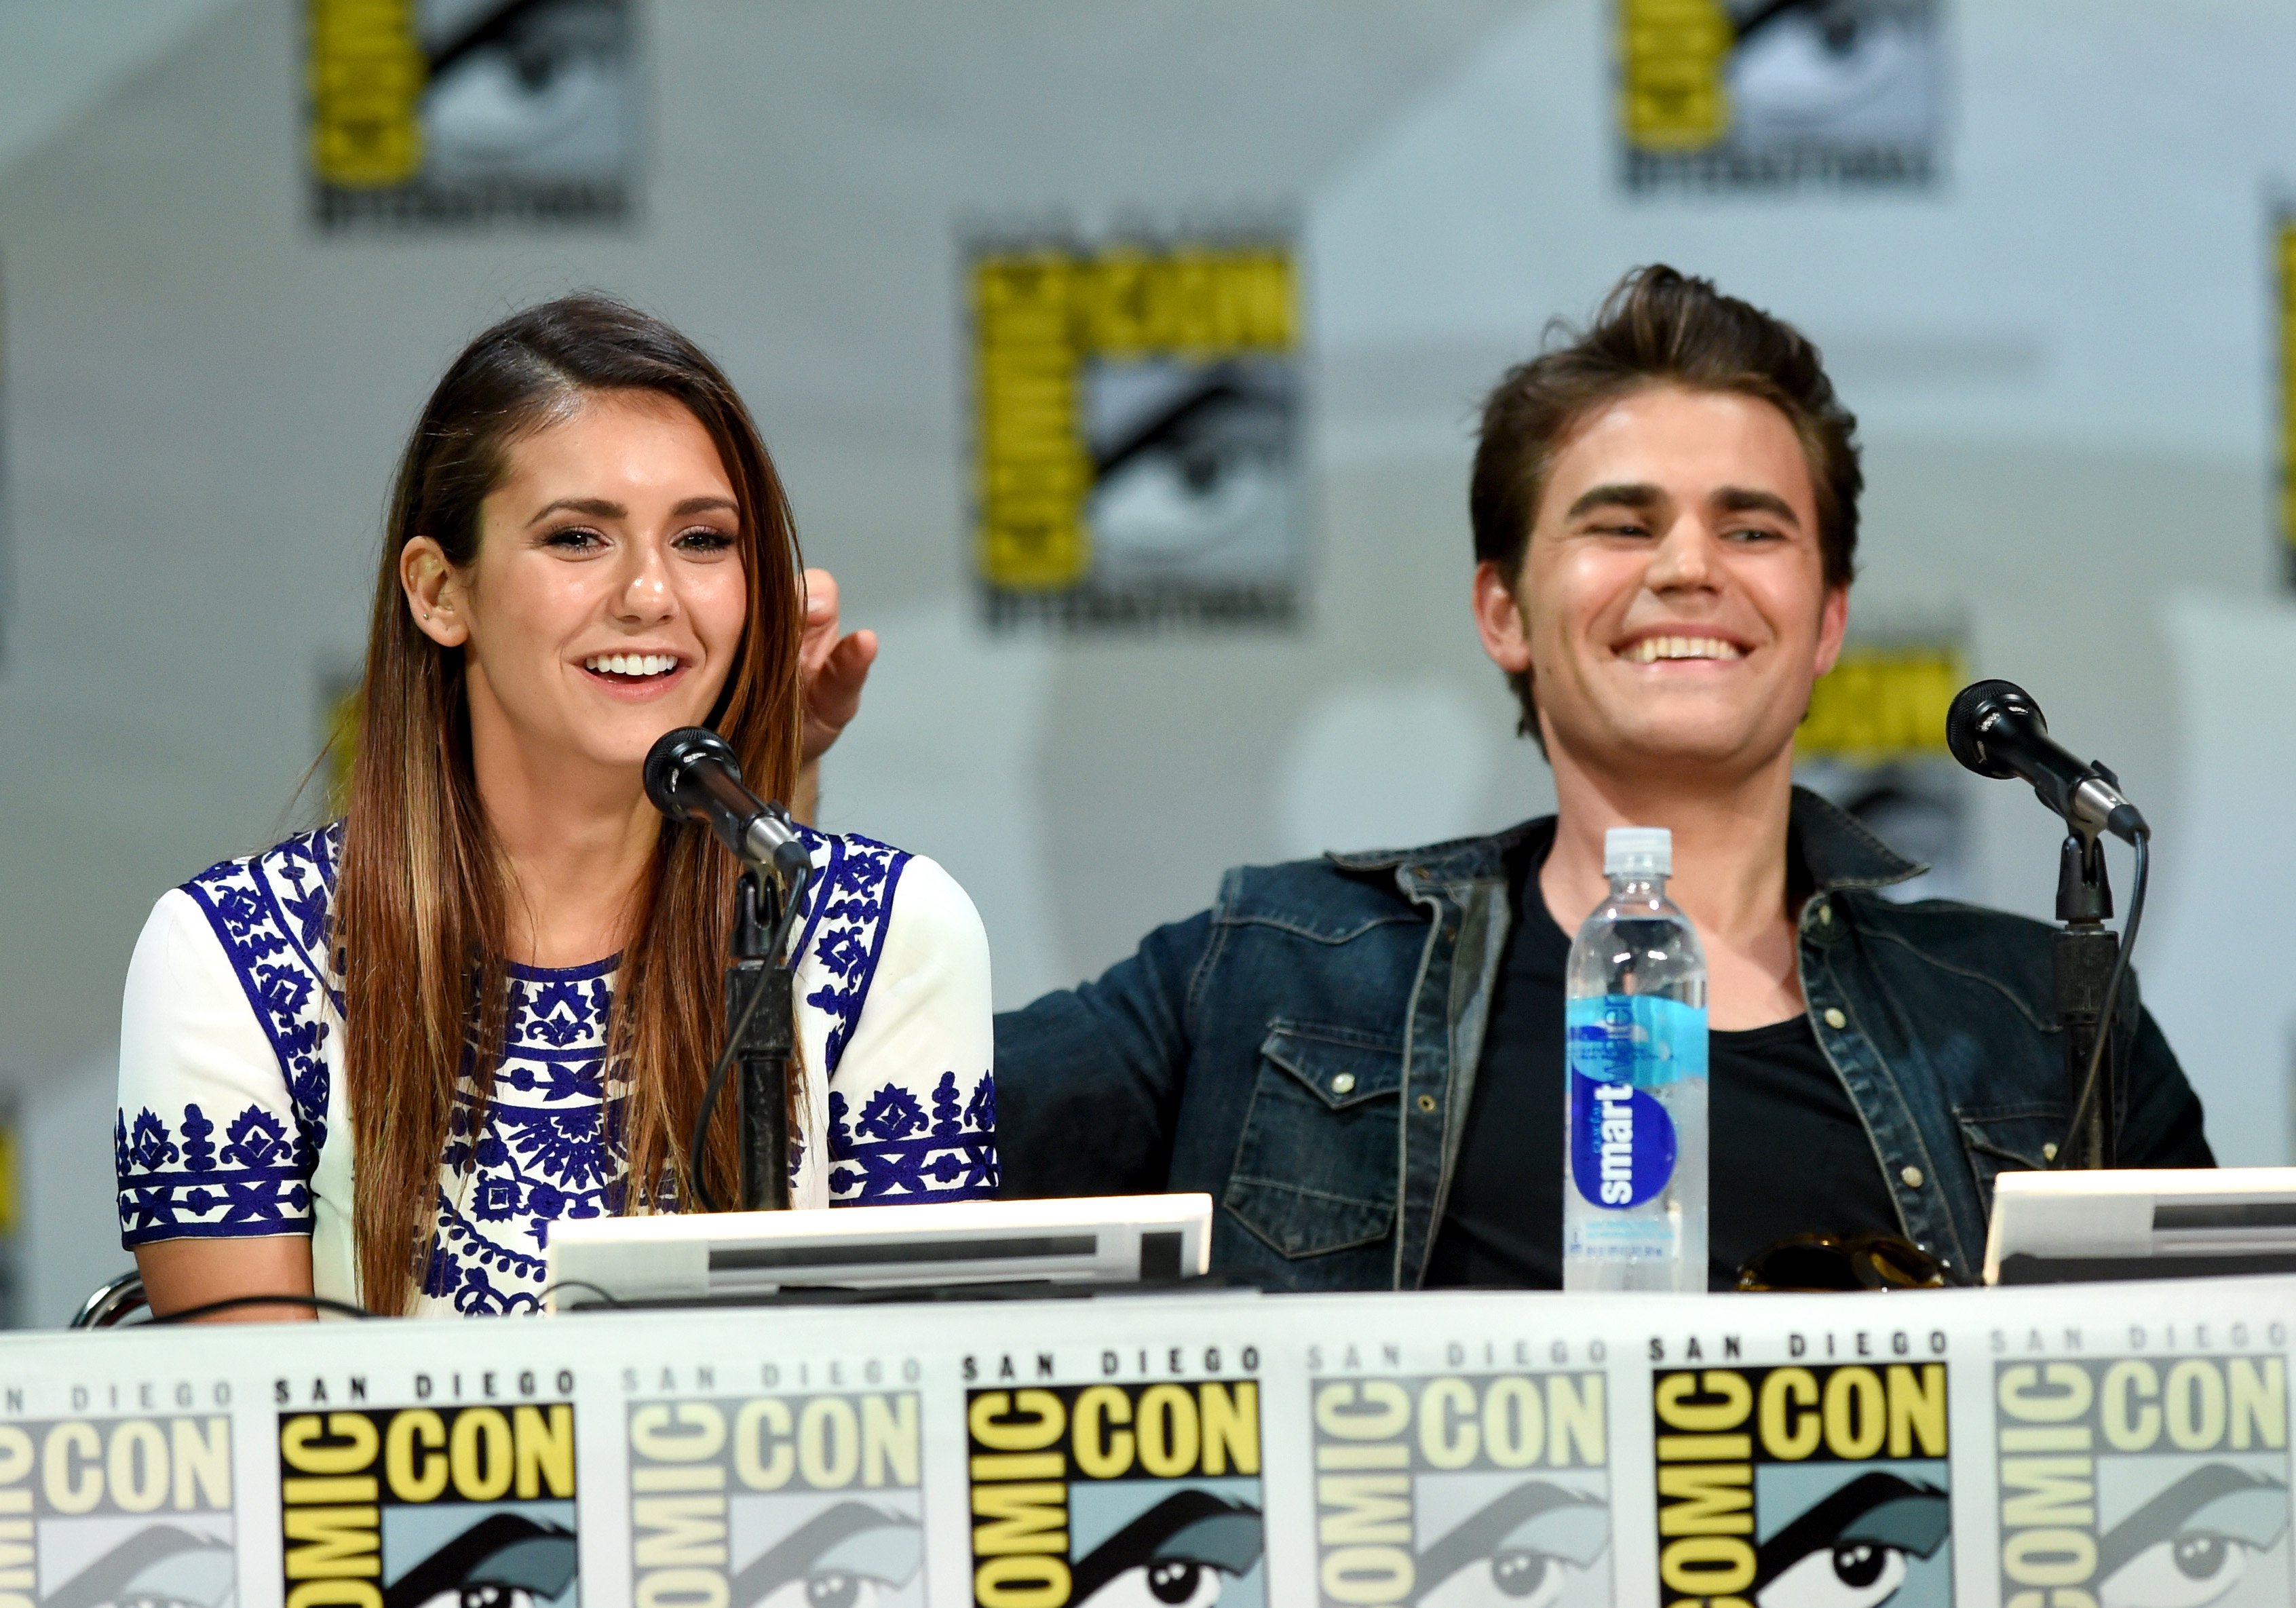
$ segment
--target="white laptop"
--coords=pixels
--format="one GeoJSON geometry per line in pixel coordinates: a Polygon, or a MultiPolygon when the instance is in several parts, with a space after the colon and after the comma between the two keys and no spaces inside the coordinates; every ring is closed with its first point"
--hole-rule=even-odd
{"type": "Polygon", "coordinates": [[[1079,1285],[1156,1283],[1203,1275],[1209,1268],[1211,1201],[1207,1194],[871,1207],[840,1210],[562,1219],[552,1226],[548,1251],[549,1309],[561,1312],[596,1307],[754,1300],[808,1291],[889,1292],[906,1288],[1011,1284],[1079,1285]]]}
{"type": "Polygon", "coordinates": [[[2296,1272],[2296,1168],[2167,1170],[2078,1170],[2003,1173],[1996,1181],[1984,1273],[1987,1284],[2197,1276],[2296,1272]]]}

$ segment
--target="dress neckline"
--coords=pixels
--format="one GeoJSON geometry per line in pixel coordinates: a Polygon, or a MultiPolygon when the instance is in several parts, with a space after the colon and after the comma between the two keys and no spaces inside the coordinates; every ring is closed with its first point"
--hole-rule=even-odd
{"type": "Polygon", "coordinates": [[[623,956],[618,952],[604,959],[571,967],[552,968],[529,965],[518,963],[505,963],[507,975],[513,980],[538,983],[562,983],[587,981],[609,976],[619,969],[623,956]]]}

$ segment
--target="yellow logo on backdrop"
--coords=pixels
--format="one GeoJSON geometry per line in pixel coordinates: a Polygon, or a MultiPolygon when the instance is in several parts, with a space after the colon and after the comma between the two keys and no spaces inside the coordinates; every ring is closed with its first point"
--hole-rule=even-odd
{"type": "Polygon", "coordinates": [[[2296,218],[2283,219],[2277,230],[2277,259],[2279,277],[2280,353],[2283,502],[2283,539],[2296,548],[2296,218]]]}
{"type": "Polygon", "coordinates": [[[38,1601],[62,1602],[71,1593],[56,1589],[62,1580],[92,1579],[126,1555],[200,1558],[209,1572],[230,1549],[233,1464],[229,1419],[219,1415],[0,1423],[0,1608],[29,1608],[38,1601]]]}
{"type": "Polygon", "coordinates": [[[1001,589],[1049,591],[1074,587],[1091,570],[1093,552],[1085,509],[1096,473],[1086,443],[1080,401],[1083,367],[1094,357],[1135,358],[1163,352],[1191,360],[1236,353],[1290,350],[1296,342],[1295,279],[1289,254],[1273,246],[1115,247],[1093,254],[1050,247],[980,256],[971,268],[971,297],[976,347],[978,560],[982,579],[1001,589]]]}
{"type": "MultiPolygon", "coordinates": [[[[972,1391],[968,1402],[974,1601],[981,1608],[1063,1608],[1076,1592],[1070,1532],[1073,1492],[1083,1484],[1127,1481],[1180,1481],[1260,1474],[1259,1384],[1249,1379],[972,1391]]],[[[1247,1512],[1257,1531],[1258,1508],[1247,1512]]]]}
{"type": "Polygon", "coordinates": [[[569,1403],[294,1414],[282,1416],[279,1426],[283,1563],[287,1608],[357,1605],[382,1608],[386,1545],[381,1516],[384,1506],[573,1498],[576,1495],[574,1411],[569,1403]]]}
{"type": "Polygon", "coordinates": [[[20,1172],[16,1130],[12,1122],[0,1128],[0,1236],[12,1236],[17,1233],[20,1226],[19,1183],[20,1172]]]}
{"type": "Polygon", "coordinates": [[[1629,144],[1649,152],[1695,152],[1718,144],[1729,130],[1732,111],[1724,72],[1735,39],[1735,29],[1720,0],[1620,0],[1624,119],[1629,144]]]}
{"type": "MultiPolygon", "coordinates": [[[[0,1514],[26,1514],[37,1511],[67,1515],[229,1510],[232,1505],[228,1419],[215,1417],[65,1422],[45,1425],[0,1425],[0,1514]]],[[[16,1530],[0,1525],[0,1536],[19,1539],[16,1530]]]]}
{"type": "Polygon", "coordinates": [[[360,684],[355,681],[329,701],[324,714],[324,744],[320,763],[330,819],[348,813],[354,773],[363,730],[363,700],[360,684]]]}
{"type": "Polygon", "coordinates": [[[312,162],[320,181],[348,188],[384,187],[403,184],[414,176],[423,161],[419,108],[427,77],[427,62],[416,35],[414,0],[309,0],[308,12],[312,162]]]}
{"type": "MultiPolygon", "coordinates": [[[[2284,1358],[2238,1357],[2067,1360],[1997,1365],[1996,1374],[2002,1599],[2011,1608],[2078,1608],[2081,1604],[2153,1600],[2130,1594],[2144,1563],[2131,1553],[2130,1531],[2165,1552],[2175,1542],[2175,1575],[2160,1574],[2187,1594],[2158,1601],[2211,1601],[2226,1591],[2250,1556],[2235,1514],[2224,1534],[2211,1534],[2193,1515],[2215,1498],[2222,1523],[2227,1497],[2277,1511],[2269,1527],[2275,1538],[2286,1522],[2287,1391],[2284,1358]],[[2160,1490],[2136,1512],[2106,1523],[2102,1504],[2114,1481],[2124,1493],[2144,1489],[2144,1462],[2162,1458],[2160,1490]],[[2169,1528],[2155,1538],[2150,1523],[2168,1512],[2169,1528]]],[[[2254,1601],[2264,1601],[2271,1582],[2259,1579],[2254,1601]]]]}
{"type": "MultiPolygon", "coordinates": [[[[1592,1373],[1343,1379],[1318,1384],[1313,1397],[1315,1491],[1320,1580],[1325,1603],[1374,1608],[1418,1601],[1450,1600],[1460,1565],[1437,1579],[1422,1578],[1424,1558],[1441,1558],[1452,1549],[1430,1546],[1423,1532],[1460,1531],[1463,1508],[1443,1500],[1442,1479],[1455,1474],[1475,1483],[1472,1506],[1520,1501],[1533,1481],[1493,1483],[1493,1476],[1521,1473],[1601,1470],[1606,1463],[1604,1375],[1592,1373]]],[[[1603,1512],[1603,1503],[1581,1482],[1551,1486],[1518,1513],[1570,1507],[1603,1512]]],[[[1562,1579],[1559,1555],[1541,1555],[1540,1571],[1517,1577],[1533,1582],[1562,1579]]]]}
{"type": "MultiPolygon", "coordinates": [[[[869,1493],[914,1489],[921,1477],[918,1395],[903,1391],[653,1402],[632,1406],[627,1421],[635,1600],[640,1603],[723,1604],[730,1600],[735,1532],[742,1527],[734,1500],[756,1493],[869,1493]]],[[[879,1541],[915,1529],[903,1515],[879,1510],[873,1516],[892,1523],[879,1541]]]]}
{"type": "Polygon", "coordinates": [[[1764,1471],[1779,1465],[1920,1461],[1932,1465],[1936,1479],[1918,1483],[1892,1473],[1888,1493],[1927,1509],[1937,1533],[1913,1551],[1925,1558],[1939,1546],[1947,1522],[1948,1366],[1928,1363],[1668,1371],[1653,1375],[1659,1573],[1667,1605],[1751,1600],[1764,1578],[1764,1549],[1797,1515],[1784,1495],[1766,1496],[1764,1471]]]}
{"type": "Polygon", "coordinates": [[[1903,648],[1847,648],[1833,670],[1814,686],[1808,713],[1797,735],[1797,752],[1805,759],[1838,758],[1868,761],[1943,753],[1946,713],[1964,678],[1964,668],[1957,652],[1944,645],[1903,648]]]}

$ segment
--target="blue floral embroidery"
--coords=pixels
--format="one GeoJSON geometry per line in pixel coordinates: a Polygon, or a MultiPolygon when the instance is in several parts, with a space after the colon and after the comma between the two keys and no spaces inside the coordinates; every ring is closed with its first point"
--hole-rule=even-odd
{"type": "Polygon", "coordinates": [[[826,1071],[834,1074],[863,1010],[881,956],[898,877],[911,857],[907,853],[857,834],[830,837],[799,829],[816,861],[816,873],[807,895],[809,909],[797,952],[816,961],[829,979],[805,1000],[831,1017],[832,1024],[825,1042],[826,1071]]]}
{"type": "MultiPolygon", "coordinates": [[[[342,1002],[327,949],[328,909],[340,849],[340,826],[293,839],[255,858],[213,866],[184,888],[205,913],[281,1065],[287,1116],[257,1104],[226,1114],[186,1103],[175,1120],[152,1110],[119,1113],[115,1136],[123,1243],[309,1231],[309,1178],[326,1138],[330,1075],[324,1053],[342,1002]]],[[[622,1147],[627,1092],[604,1059],[615,960],[562,972],[512,967],[506,1002],[504,1052],[482,1106],[469,1081],[458,1093],[441,1161],[436,1242],[422,1280],[425,1293],[470,1315],[536,1310],[544,1287],[550,1223],[621,1211],[627,1189],[622,1147]]],[[[992,1079],[984,1071],[966,1083],[955,1071],[880,1085],[853,1117],[833,1077],[868,1000],[906,853],[867,839],[805,834],[818,867],[800,948],[822,979],[805,1003],[828,1015],[829,1181],[832,1205],[988,1197],[996,1186],[992,1079]]],[[[804,1136],[791,1136],[792,1177],[805,1156],[804,1136]]]]}
{"type": "Polygon", "coordinates": [[[123,1112],[116,1144],[123,1243],[131,1246],[162,1238],[230,1236],[309,1230],[308,1177],[325,1137],[329,1078],[324,1052],[331,1027],[320,1001],[333,998],[324,962],[326,915],[340,846],[339,825],[288,840],[258,857],[212,866],[183,888],[204,912],[281,1066],[296,1132],[258,1106],[250,1105],[226,1121],[221,1152],[212,1144],[215,1118],[193,1103],[183,1108],[179,1148],[167,1123],[147,1110],[129,1124],[123,1112]]]}
{"type": "MultiPolygon", "coordinates": [[[[216,1167],[206,1136],[213,1125],[195,1103],[184,1107],[184,1147],[176,1146],[168,1125],[148,1110],[138,1112],[131,1127],[124,1112],[116,1119],[115,1143],[123,1243],[130,1247],[164,1238],[240,1236],[303,1229],[308,1223],[308,1168],[297,1156],[283,1165],[235,1167],[229,1146],[223,1154],[227,1171],[216,1167]],[[184,1170],[172,1169],[179,1157],[187,1161],[184,1170]]],[[[233,1123],[234,1130],[252,1120],[283,1132],[276,1121],[251,1106],[233,1123]]]]}
{"type": "Polygon", "coordinates": [[[209,1137],[214,1130],[214,1124],[208,1120],[197,1103],[186,1105],[183,1129],[184,1137],[184,1156],[186,1169],[193,1173],[203,1174],[214,1170],[215,1148],[209,1137]]]}
{"type": "Polygon", "coordinates": [[[147,1171],[158,1171],[177,1159],[177,1148],[169,1139],[169,1129],[147,1108],[137,1115],[129,1142],[129,1156],[134,1164],[147,1171]]]}
{"type": "Polygon", "coordinates": [[[925,1128],[924,1117],[915,1098],[907,1090],[893,1085],[886,1085],[865,1106],[856,1128],[865,1137],[887,1140],[903,1138],[925,1128]]]}
{"type": "Polygon", "coordinates": [[[324,992],[339,1005],[324,961],[325,915],[340,851],[340,826],[337,825],[287,841],[252,859],[220,863],[184,884],[183,889],[202,907],[281,1062],[304,1144],[314,1157],[324,1143],[329,1078],[324,1053],[331,1025],[316,1004],[324,992]]]}
{"type": "Polygon", "coordinates": [[[468,1076],[457,1095],[439,1185],[437,1244],[424,1280],[424,1293],[471,1316],[536,1310],[545,1282],[547,1231],[553,1220],[600,1216],[618,1209],[626,1170],[619,1137],[626,1090],[607,1067],[605,1054],[616,957],[589,967],[558,972],[513,966],[508,987],[504,1052],[483,1103],[468,1076]]]}
{"type": "Polygon", "coordinates": [[[999,1179],[993,1125],[993,1076],[984,1071],[972,1085],[971,1098],[957,1115],[958,1078],[945,1071],[934,1091],[934,1120],[929,1122],[913,1093],[890,1083],[869,1098],[857,1119],[848,1123],[849,1109],[841,1092],[832,1089],[828,1132],[832,1204],[840,1206],[903,1202],[948,1201],[994,1197],[999,1179]]]}
{"type": "MultiPolygon", "coordinates": [[[[222,1159],[227,1164],[256,1170],[277,1165],[292,1159],[293,1148],[286,1136],[284,1126],[274,1116],[251,1105],[233,1120],[226,1132],[230,1143],[224,1150],[222,1159]]],[[[198,1110],[195,1106],[187,1108],[187,1112],[198,1110]]]]}

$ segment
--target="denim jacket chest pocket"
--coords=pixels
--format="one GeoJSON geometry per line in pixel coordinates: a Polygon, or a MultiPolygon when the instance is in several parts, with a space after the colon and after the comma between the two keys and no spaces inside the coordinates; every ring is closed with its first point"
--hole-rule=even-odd
{"type": "Polygon", "coordinates": [[[1964,1147],[1976,1181],[1981,1209],[1989,1215],[1995,1180],[2003,1172],[2045,1170],[2053,1163],[2056,1143],[2062,1138],[2067,1121],[2066,1107],[2058,1101],[2035,1101],[2021,1103],[1980,1106],[1958,1104],[1954,1111],[1964,1147]]]}
{"type": "Polygon", "coordinates": [[[1395,1214],[1403,1046],[1390,1038],[1345,1026],[1275,1019],[1262,1043],[1254,1084],[1223,1204],[1246,1228],[1288,1259],[1316,1257],[1383,1241],[1390,1234],[1395,1214]]]}

